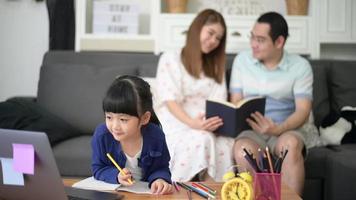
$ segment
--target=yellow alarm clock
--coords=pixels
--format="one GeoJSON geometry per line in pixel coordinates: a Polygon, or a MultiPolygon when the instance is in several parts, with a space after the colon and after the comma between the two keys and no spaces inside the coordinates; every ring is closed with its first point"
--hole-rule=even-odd
{"type": "Polygon", "coordinates": [[[253,195],[252,184],[252,177],[249,173],[245,172],[242,173],[237,176],[239,177],[234,177],[229,180],[226,181],[223,186],[221,192],[221,196],[222,200],[252,200],[253,195]]]}

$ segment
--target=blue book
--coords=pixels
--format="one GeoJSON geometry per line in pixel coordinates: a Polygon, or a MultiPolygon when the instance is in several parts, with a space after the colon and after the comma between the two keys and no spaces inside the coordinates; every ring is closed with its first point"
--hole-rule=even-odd
{"type": "Polygon", "coordinates": [[[252,113],[257,111],[264,115],[265,111],[265,107],[266,99],[265,97],[257,96],[258,97],[247,98],[240,101],[235,105],[229,102],[224,101],[206,100],[206,117],[208,118],[218,116],[223,119],[223,125],[218,128],[215,132],[216,134],[235,138],[238,134],[245,130],[251,129],[246,120],[252,113]]]}

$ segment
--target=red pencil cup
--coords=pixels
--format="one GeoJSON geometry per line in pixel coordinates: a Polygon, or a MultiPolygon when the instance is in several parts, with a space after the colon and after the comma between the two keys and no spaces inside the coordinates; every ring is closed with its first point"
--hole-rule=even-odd
{"type": "Polygon", "coordinates": [[[279,173],[255,173],[254,180],[254,192],[255,200],[281,200],[281,174],[279,173]]]}

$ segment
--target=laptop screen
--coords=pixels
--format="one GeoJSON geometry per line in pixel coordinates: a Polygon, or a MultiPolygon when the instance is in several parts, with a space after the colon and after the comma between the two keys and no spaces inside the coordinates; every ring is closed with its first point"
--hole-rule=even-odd
{"type": "Polygon", "coordinates": [[[55,162],[51,148],[47,137],[45,133],[28,131],[16,130],[0,129],[0,180],[0,199],[24,199],[28,200],[33,199],[47,199],[60,200],[67,199],[66,195],[64,191],[64,186],[55,162]],[[32,168],[32,172],[22,173],[11,168],[11,163],[13,166],[17,163],[17,167],[27,170],[32,168]],[[26,162],[19,165],[17,157],[18,155],[26,162]],[[31,156],[25,155],[32,151],[33,156],[31,164],[31,156]],[[34,147],[32,148],[23,148],[21,151],[21,147],[34,147]]]}
{"type": "Polygon", "coordinates": [[[62,200],[67,199],[67,196],[75,199],[98,200],[96,199],[118,200],[123,198],[123,195],[116,193],[110,193],[91,190],[86,190],[67,187],[65,189],[57,167],[47,135],[43,132],[39,132],[16,130],[0,129],[0,200],[43,200],[41,199],[62,200]]]}

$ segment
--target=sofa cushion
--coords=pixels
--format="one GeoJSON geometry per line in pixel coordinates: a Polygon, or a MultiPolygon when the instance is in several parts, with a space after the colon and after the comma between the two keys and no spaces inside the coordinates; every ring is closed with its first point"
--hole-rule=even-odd
{"type": "Polygon", "coordinates": [[[320,126],[320,125],[322,121],[329,113],[330,112],[329,107],[330,102],[329,101],[329,96],[327,80],[327,69],[331,66],[330,61],[324,60],[310,60],[310,63],[312,67],[313,73],[313,108],[314,122],[316,126],[320,126]]]}
{"type": "Polygon", "coordinates": [[[312,178],[316,179],[325,177],[327,174],[326,168],[328,155],[334,152],[334,150],[329,148],[323,147],[315,147],[308,150],[308,155],[305,162],[305,175],[307,179],[311,179],[312,178]]]}
{"type": "Polygon", "coordinates": [[[88,134],[92,134],[97,124],[103,121],[104,117],[102,109],[102,100],[107,89],[116,76],[126,74],[135,74],[137,69],[130,66],[96,66],[84,64],[46,64],[41,67],[39,84],[38,89],[38,103],[50,112],[56,115],[69,123],[83,133],[88,134]]]}
{"type": "Polygon", "coordinates": [[[138,75],[142,77],[149,77],[154,78],[156,75],[158,61],[157,59],[157,62],[149,63],[144,63],[138,66],[138,75]]]}
{"type": "Polygon", "coordinates": [[[309,178],[305,180],[304,187],[303,196],[302,196],[304,200],[322,200],[323,198],[323,186],[324,184],[323,179],[319,178],[309,178]]]}
{"type": "MultiPolygon", "coordinates": [[[[111,66],[119,66],[117,67],[125,66],[129,66],[137,71],[141,65],[148,64],[152,64],[155,66],[158,62],[158,57],[152,53],[122,52],[113,52],[93,51],[89,51],[77,52],[65,50],[63,51],[59,51],[50,51],[45,54],[43,61],[43,65],[54,64],[60,64],[58,63],[67,64],[81,64],[92,65],[100,67],[111,66]]],[[[148,76],[143,74],[139,74],[143,76],[148,76]]],[[[137,74],[137,72],[134,73],[137,74]]]]}
{"type": "Polygon", "coordinates": [[[356,183],[354,180],[356,179],[356,175],[355,171],[356,167],[356,161],[355,157],[356,151],[356,145],[342,145],[337,147],[336,152],[328,156],[328,163],[326,167],[328,173],[325,177],[326,183],[325,190],[327,199],[350,200],[355,199],[355,193],[356,183]]]}
{"type": "Polygon", "coordinates": [[[91,170],[91,158],[92,154],[91,145],[91,136],[82,136],[80,137],[76,137],[62,142],[58,144],[53,147],[53,153],[55,157],[58,168],[62,176],[78,176],[87,177],[92,175],[91,170]]]}
{"type": "Polygon", "coordinates": [[[354,77],[356,73],[356,65],[354,61],[334,61],[332,65],[328,74],[330,91],[331,103],[332,108],[335,112],[340,113],[341,108],[345,106],[349,106],[356,107],[356,81],[354,77]]]}

